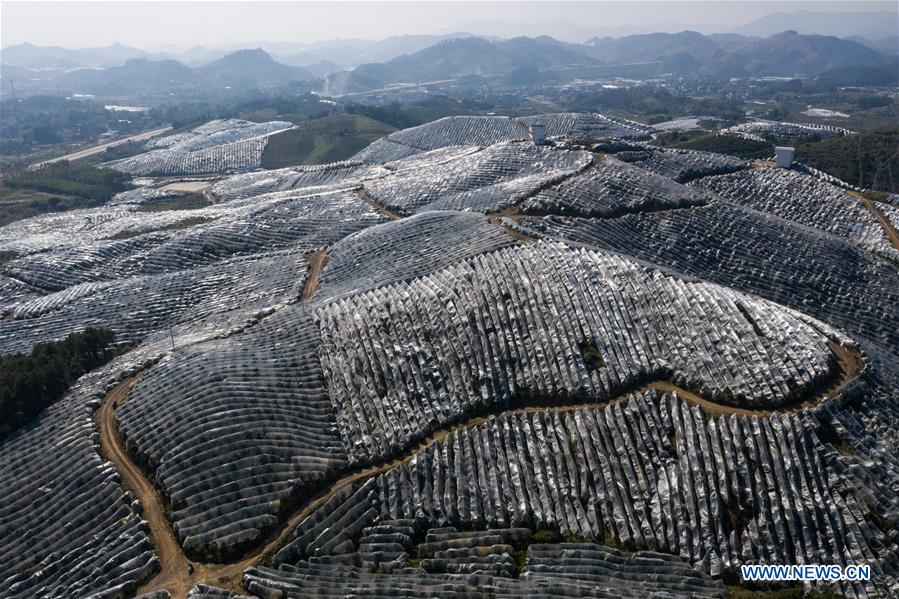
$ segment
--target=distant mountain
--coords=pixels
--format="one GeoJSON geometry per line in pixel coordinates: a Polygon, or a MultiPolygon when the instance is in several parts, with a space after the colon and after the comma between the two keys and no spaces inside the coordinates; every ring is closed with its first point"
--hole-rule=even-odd
{"type": "Polygon", "coordinates": [[[476,37],[446,40],[412,54],[401,56],[385,63],[364,64],[351,71],[332,74],[328,77],[327,86],[328,94],[347,93],[372,89],[395,83],[417,83],[484,75],[507,75],[524,70],[535,72],[570,65],[599,64],[597,60],[587,55],[582,46],[560,42],[549,37],[531,38],[515,38],[510,40],[492,41],[476,37]]]}
{"type": "Polygon", "coordinates": [[[553,80],[564,71],[583,73],[593,71],[598,67],[624,72],[639,68],[641,75],[669,73],[686,76],[696,75],[722,79],[752,76],[815,76],[823,72],[847,68],[883,69],[889,60],[886,56],[859,43],[831,36],[804,35],[791,30],[764,38],[754,38],[733,34],[704,35],[694,31],[632,35],[619,38],[594,38],[583,44],[566,43],[547,37],[490,40],[474,37],[447,40],[422,50],[381,63],[364,64],[350,71],[332,73],[327,76],[324,92],[333,96],[383,88],[395,83],[418,83],[486,75],[501,77],[500,81],[513,85],[531,85],[553,80]]]}
{"type": "Polygon", "coordinates": [[[146,58],[130,59],[122,65],[106,68],[80,68],[57,72],[23,71],[24,67],[3,64],[2,72],[4,80],[14,78],[16,89],[32,93],[52,90],[56,93],[87,93],[95,95],[154,95],[176,93],[199,93],[203,95],[228,88],[238,91],[256,87],[278,87],[316,78],[308,70],[275,62],[266,52],[257,49],[239,51],[197,68],[191,68],[178,61],[170,59],[154,60],[146,58]]]}
{"type": "Polygon", "coordinates": [[[312,74],[300,67],[290,66],[277,62],[263,49],[253,49],[239,50],[225,56],[220,59],[196,68],[195,73],[204,80],[223,85],[235,86],[250,85],[282,85],[293,82],[314,79],[312,74]]]}
{"type": "Polygon", "coordinates": [[[738,28],[733,32],[743,35],[765,37],[787,30],[792,30],[805,34],[814,34],[841,37],[861,36],[870,39],[883,39],[897,34],[897,10],[879,12],[822,12],[802,11],[773,13],[738,28]]]}
{"type": "Polygon", "coordinates": [[[299,65],[316,78],[322,78],[330,74],[341,70],[340,66],[332,62],[324,60],[316,63],[301,65],[299,65]]]}
{"type": "MultiPolygon", "coordinates": [[[[497,45],[481,38],[473,38],[447,40],[415,53],[397,58],[386,63],[384,73],[389,73],[390,81],[423,81],[454,78],[471,75],[492,74],[500,73],[509,67],[509,60],[497,45]]],[[[363,70],[368,64],[356,70],[363,70]]]]}
{"type": "Polygon", "coordinates": [[[887,61],[884,56],[856,42],[831,36],[803,35],[793,31],[787,31],[764,38],[752,38],[731,34],[707,36],[691,31],[671,34],[661,33],[629,36],[621,38],[602,38],[589,40],[586,44],[591,55],[613,65],[656,61],[660,71],[686,75],[695,74],[719,78],[755,76],[790,76],[798,74],[813,76],[827,70],[845,67],[880,67],[887,61]]]}
{"type": "Polygon", "coordinates": [[[168,54],[164,57],[177,60],[189,66],[194,67],[201,66],[222,58],[228,53],[223,50],[206,48],[208,47],[198,45],[190,48],[182,52],[168,54]]]}
{"type": "Polygon", "coordinates": [[[117,43],[104,47],[77,49],[69,49],[58,47],[42,47],[27,43],[7,47],[0,50],[0,59],[6,64],[34,69],[87,67],[106,67],[120,65],[133,58],[147,57],[148,53],[142,50],[117,43]]]}
{"type": "Polygon", "coordinates": [[[895,35],[890,37],[878,40],[872,40],[859,36],[854,36],[847,38],[874,50],[885,54],[889,56],[895,56],[899,55],[899,36],[895,35]]]}
{"type": "Polygon", "coordinates": [[[392,60],[398,57],[415,53],[447,40],[460,38],[473,37],[469,34],[464,32],[455,32],[450,34],[440,35],[413,35],[393,36],[364,45],[364,53],[356,59],[356,65],[365,62],[383,62],[392,60]]]}
{"type": "Polygon", "coordinates": [[[733,50],[750,44],[758,38],[731,33],[718,33],[714,34],[709,34],[705,36],[723,50],[733,50]]]}
{"type": "Polygon", "coordinates": [[[585,45],[591,55],[609,64],[623,64],[652,61],[663,61],[674,56],[689,56],[695,64],[703,63],[725,54],[722,47],[709,37],[694,31],[685,31],[678,33],[660,33],[633,35],[619,38],[595,38],[587,41],[585,45]]]}
{"type": "Polygon", "coordinates": [[[322,63],[332,64],[336,66],[336,70],[342,70],[347,68],[347,66],[338,64],[323,57],[322,55],[304,50],[299,52],[288,54],[272,54],[273,59],[285,65],[306,68],[306,65],[310,65],[322,63]]]}
{"type": "Polygon", "coordinates": [[[61,88],[98,95],[105,94],[117,94],[126,91],[130,93],[162,93],[199,85],[192,69],[174,60],[150,60],[143,58],[129,60],[123,65],[106,69],[80,69],[62,74],[54,79],[54,83],[61,88]]]}
{"type": "Polygon", "coordinates": [[[763,76],[786,76],[799,75],[814,76],[828,70],[842,68],[881,67],[887,62],[885,56],[856,42],[831,36],[803,35],[793,31],[788,31],[760,39],[726,53],[702,66],[700,73],[711,76],[724,77],[763,76]]]}
{"type": "MultiPolygon", "coordinates": [[[[313,43],[304,48],[302,52],[318,58],[305,63],[310,64],[324,60],[340,65],[343,69],[355,67],[365,63],[378,63],[387,62],[401,56],[418,52],[448,39],[465,38],[472,36],[462,31],[440,35],[411,35],[393,36],[380,40],[334,40],[313,43]]],[[[286,64],[297,64],[295,61],[286,64]]]]}
{"type": "MultiPolygon", "coordinates": [[[[886,50],[872,49],[873,42],[786,31],[762,38],[731,34],[704,35],[695,31],[593,38],[583,44],[563,42],[546,36],[516,38],[504,40],[470,36],[444,39],[440,36],[399,36],[376,42],[368,40],[336,40],[311,44],[273,44],[281,50],[302,49],[279,60],[261,48],[243,49],[221,56],[219,51],[197,46],[176,56],[205,64],[187,66],[163,53],[151,54],[119,44],[101,48],[76,50],[20,44],[2,50],[3,78],[14,80],[16,93],[86,93],[116,95],[139,93],[155,94],[194,91],[201,94],[228,89],[236,92],[254,87],[279,87],[324,78],[323,92],[332,95],[370,91],[401,83],[419,83],[489,76],[498,84],[526,86],[581,77],[613,75],[643,77],[667,74],[723,79],[756,76],[817,76],[826,72],[830,81],[891,81],[888,71],[896,37],[879,42],[886,50]],[[340,67],[353,57],[391,56],[410,47],[417,50],[381,61],[371,60],[348,71],[340,67]],[[91,66],[118,60],[124,63],[113,66],[91,66]],[[866,69],[856,77],[850,77],[852,69],[866,69]],[[441,41],[418,48],[436,39],[441,41]]],[[[2,93],[11,93],[12,87],[6,83],[2,93]]]]}

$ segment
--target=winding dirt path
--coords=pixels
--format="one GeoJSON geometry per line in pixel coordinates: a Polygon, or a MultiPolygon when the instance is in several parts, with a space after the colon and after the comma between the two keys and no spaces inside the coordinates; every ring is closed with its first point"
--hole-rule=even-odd
{"type": "MultiPolygon", "coordinates": [[[[119,433],[116,410],[123,402],[131,388],[147,372],[145,370],[122,381],[105,396],[94,416],[100,438],[101,454],[114,464],[120,476],[122,485],[139,499],[142,507],[142,518],[148,522],[154,547],[160,561],[161,573],[152,580],[162,577],[167,579],[178,570],[186,573],[187,569],[186,559],[172,531],[161,500],[154,486],[127,454],[124,441],[119,433]]],[[[189,586],[182,589],[174,586],[170,589],[178,596],[186,596],[189,586]]]]}
{"type": "MultiPolygon", "coordinates": [[[[100,438],[101,454],[115,466],[120,475],[122,485],[139,499],[143,509],[142,516],[148,523],[152,541],[160,561],[161,571],[138,589],[138,594],[165,588],[176,598],[185,597],[195,582],[202,582],[242,593],[241,578],[245,570],[264,561],[287,543],[296,527],[309,515],[338,492],[357,481],[382,473],[398,465],[409,461],[417,454],[460,429],[480,425],[496,414],[481,414],[442,428],[411,444],[401,454],[346,474],[329,482],[306,498],[300,499],[297,506],[268,537],[262,545],[238,561],[226,563],[203,563],[190,561],[181,549],[166,515],[161,496],[154,485],[128,455],[123,438],[119,432],[116,409],[123,404],[131,388],[148,371],[144,370],[122,381],[105,396],[94,416],[100,438]]],[[[664,380],[652,381],[621,394],[610,400],[561,404],[531,405],[504,410],[500,413],[518,413],[540,411],[571,411],[594,407],[602,407],[627,400],[631,394],[653,389],[666,393],[673,393],[713,414],[763,415],[805,409],[824,399],[835,396],[863,370],[864,363],[859,352],[831,342],[830,346],[835,355],[838,367],[831,380],[826,382],[813,399],[774,410],[732,407],[707,400],[698,394],[664,380]]]]}

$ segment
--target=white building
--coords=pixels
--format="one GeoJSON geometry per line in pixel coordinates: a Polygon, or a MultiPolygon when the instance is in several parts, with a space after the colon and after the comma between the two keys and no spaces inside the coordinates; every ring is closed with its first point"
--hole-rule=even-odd
{"type": "Polygon", "coordinates": [[[793,162],[795,151],[793,147],[775,147],[775,155],[777,167],[784,168],[790,168],[793,162]]]}

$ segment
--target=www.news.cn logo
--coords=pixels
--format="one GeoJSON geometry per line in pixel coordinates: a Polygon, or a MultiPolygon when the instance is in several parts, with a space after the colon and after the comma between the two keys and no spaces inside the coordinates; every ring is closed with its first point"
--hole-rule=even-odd
{"type": "Polygon", "coordinates": [[[741,565],[741,576],[744,581],[800,581],[804,582],[821,581],[870,581],[870,565],[848,565],[844,567],[837,565],[806,564],[808,565],[741,565]]]}

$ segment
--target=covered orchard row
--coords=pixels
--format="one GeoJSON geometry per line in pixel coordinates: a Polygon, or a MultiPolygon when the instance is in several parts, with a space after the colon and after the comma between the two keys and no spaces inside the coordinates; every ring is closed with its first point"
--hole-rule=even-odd
{"type": "Polygon", "coordinates": [[[317,312],[322,338],[321,361],[348,453],[354,461],[363,462],[387,455],[434,429],[468,415],[519,401],[563,401],[579,398],[605,399],[639,384],[663,378],[700,390],[715,401],[743,406],[772,408],[798,400],[832,374],[834,358],[825,335],[798,315],[765,302],[705,283],[690,283],[610,254],[571,249],[562,245],[541,243],[483,254],[407,284],[391,285],[326,305],[317,312]]]}
{"type": "MultiPolygon", "coordinates": [[[[245,579],[250,589],[279,588],[279,582],[314,581],[313,573],[322,565],[341,566],[352,577],[353,566],[390,571],[410,577],[425,575],[424,571],[515,577],[516,568],[504,560],[469,560],[465,566],[450,558],[472,558],[461,549],[476,546],[495,548],[475,555],[510,553],[503,529],[548,529],[588,541],[607,539],[678,555],[702,571],[718,576],[745,563],[870,563],[876,571],[880,590],[896,589],[898,563],[886,535],[858,504],[858,485],[877,496],[877,485],[854,476],[834,448],[819,439],[825,427],[843,427],[830,407],[813,414],[764,417],[712,416],[674,396],[649,392],[603,408],[514,412],[493,418],[480,425],[457,429],[413,455],[412,459],[354,487],[345,488],[298,526],[294,539],[274,557],[279,570],[250,570],[245,579]],[[412,549],[416,529],[437,528],[441,533],[412,549]],[[478,534],[453,535],[446,526],[484,532],[478,545],[478,534]],[[427,558],[416,568],[408,564],[408,553],[427,558]]],[[[865,596],[865,588],[845,585],[846,594],[865,596]]],[[[588,571],[570,572],[572,584],[588,571]]],[[[385,577],[385,584],[406,584],[385,577]]]]}

